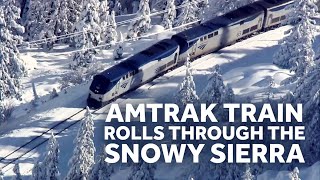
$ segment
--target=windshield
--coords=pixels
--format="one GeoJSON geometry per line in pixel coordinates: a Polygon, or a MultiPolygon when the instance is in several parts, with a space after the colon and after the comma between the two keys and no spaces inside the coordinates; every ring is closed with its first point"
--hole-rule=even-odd
{"type": "Polygon", "coordinates": [[[109,80],[102,76],[100,75],[96,75],[98,76],[95,76],[90,87],[90,90],[93,92],[97,94],[104,94],[112,88],[110,81],[111,80],[109,80]]]}

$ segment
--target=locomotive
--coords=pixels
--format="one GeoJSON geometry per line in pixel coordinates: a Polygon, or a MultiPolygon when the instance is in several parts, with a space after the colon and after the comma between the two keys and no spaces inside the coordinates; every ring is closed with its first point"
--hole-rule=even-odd
{"type": "Polygon", "coordinates": [[[292,4],[294,0],[260,0],[245,6],[221,16],[217,17],[174,35],[169,39],[165,39],[138,53],[110,68],[94,76],[87,101],[88,107],[98,108],[108,103],[112,100],[125,93],[138,87],[182,63],[186,59],[188,55],[193,59],[206,54],[211,53],[261,31],[265,31],[280,25],[285,21],[290,9],[288,6],[292,4]]]}

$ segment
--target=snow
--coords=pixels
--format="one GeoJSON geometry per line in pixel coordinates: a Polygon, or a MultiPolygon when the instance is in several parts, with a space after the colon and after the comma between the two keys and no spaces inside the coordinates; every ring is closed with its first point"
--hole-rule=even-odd
{"type": "MultiPolygon", "coordinates": [[[[319,179],[320,175],[320,162],[318,162],[316,163],[310,167],[303,169],[300,170],[299,177],[303,180],[315,180],[319,179]]],[[[288,171],[278,171],[280,172],[274,171],[268,171],[258,176],[258,180],[288,180],[290,176],[289,175],[290,172],[288,171]]]]}
{"type": "MultiPolygon", "coordinates": [[[[56,46],[52,51],[46,52],[35,48],[25,49],[21,52],[22,57],[27,63],[27,67],[31,70],[28,77],[23,79],[24,92],[22,97],[24,101],[15,111],[12,119],[0,128],[0,158],[12,151],[62,120],[85,107],[90,81],[67,88],[67,94],[58,90],[59,96],[50,101],[46,98],[54,88],[58,89],[61,85],[61,76],[70,73],[67,65],[71,60],[71,56],[67,52],[74,50],[64,46],[56,46]],[[29,104],[33,97],[31,82],[35,82],[38,96],[39,94],[41,100],[47,100],[40,107],[32,108],[29,104]]],[[[249,96],[254,101],[260,101],[266,98],[265,92],[269,87],[270,82],[273,78],[277,92],[275,95],[279,96],[287,93],[295,85],[281,85],[283,80],[292,74],[287,70],[283,70],[272,64],[272,56],[277,49],[278,40],[282,38],[289,27],[281,27],[281,28],[260,34],[211,54],[202,57],[192,63],[193,76],[198,94],[205,87],[207,79],[213,67],[220,65],[224,83],[231,86],[238,98],[245,98],[249,96]]],[[[154,102],[161,103],[171,102],[179,84],[185,76],[185,67],[180,67],[120,98],[114,102],[122,105],[129,103],[150,103],[154,102]]],[[[68,162],[72,155],[73,143],[80,125],[79,122],[62,133],[56,136],[60,148],[59,161],[59,170],[62,177],[66,176],[69,167],[68,162]]],[[[30,177],[33,164],[39,157],[43,159],[47,142],[35,149],[19,160],[20,171],[26,180],[30,177]]],[[[97,155],[103,144],[103,136],[104,122],[108,105],[93,114],[95,129],[94,143],[97,148],[97,155]]],[[[155,175],[157,179],[176,179],[186,167],[182,165],[167,165],[159,163],[155,175]]],[[[126,57],[149,46],[158,40],[145,38],[132,43],[124,42],[124,56],[126,57]]],[[[104,69],[116,63],[112,57],[113,47],[109,50],[98,50],[97,63],[104,69]]],[[[302,179],[315,179],[319,176],[320,162],[308,168],[301,168],[300,173],[302,179]]],[[[269,179],[269,174],[275,180],[283,180],[288,178],[288,171],[277,172],[269,171],[257,177],[262,180],[269,179]]],[[[131,169],[122,164],[111,179],[119,180],[125,179],[131,169]]],[[[70,118],[66,126],[84,117],[84,112],[70,118]]],[[[3,169],[6,178],[13,176],[12,165],[3,169]]],[[[49,138],[50,132],[45,137],[49,138]]],[[[171,36],[168,32],[165,36],[171,36]]],[[[43,136],[39,139],[44,140],[43,136]]]]}

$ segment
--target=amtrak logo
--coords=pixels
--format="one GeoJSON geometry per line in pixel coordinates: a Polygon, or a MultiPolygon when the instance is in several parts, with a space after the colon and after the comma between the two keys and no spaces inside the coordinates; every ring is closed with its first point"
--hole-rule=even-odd
{"type": "Polygon", "coordinates": [[[204,45],[200,45],[198,48],[202,50],[206,47],[207,44],[202,44],[204,45]]]}
{"type": "Polygon", "coordinates": [[[122,88],[126,88],[126,87],[128,84],[128,82],[126,82],[122,84],[121,87],[122,88]]]}

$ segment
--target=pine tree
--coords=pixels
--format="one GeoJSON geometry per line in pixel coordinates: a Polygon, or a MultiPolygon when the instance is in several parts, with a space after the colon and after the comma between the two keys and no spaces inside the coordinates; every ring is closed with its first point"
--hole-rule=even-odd
{"type": "Polygon", "coordinates": [[[45,176],[47,180],[58,180],[60,176],[59,169],[58,171],[59,147],[58,142],[53,134],[52,133],[47,146],[47,152],[42,166],[45,172],[45,176]]]}
{"type": "Polygon", "coordinates": [[[291,180],[301,180],[299,177],[299,170],[296,166],[294,169],[290,174],[290,176],[291,180]]]}
{"type": "MultiPolygon", "coordinates": [[[[311,70],[298,81],[297,86],[293,93],[294,97],[289,99],[295,99],[290,103],[299,103],[303,104],[304,109],[303,116],[306,128],[305,132],[306,136],[306,140],[302,142],[305,152],[311,152],[305,155],[306,162],[314,162],[315,160],[320,158],[320,130],[319,132],[320,126],[319,120],[320,118],[320,80],[319,82],[320,74],[320,64],[317,64],[311,68],[311,70]]],[[[286,103],[291,102],[287,100],[286,103]]]]}
{"type": "MultiPolygon", "coordinates": [[[[57,16],[56,17],[57,20],[55,28],[55,32],[54,32],[56,36],[59,36],[68,34],[72,33],[72,22],[70,22],[69,16],[71,12],[70,13],[69,4],[69,0],[60,0],[57,2],[60,2],[57,16]]],[[[67,42],[67,40],[63,40],[62,42],[67,42]]]]}
{"type": "Polygon", "coordinates": [[[191,69],[190,56],[188,56],[186,60],[185,67],[186,65],[186,74],[184,78],[182,83],[180,85],[178,93],[176,95],[177,105],[178,103],[180,107],[184,107],[186,105],[190,103],[196,103],[199,99],[199,98],[196,93],[195,86],[195,84],[193,80],[192,70],[191,69]]]}
{"type": "Polygon", "coordinates": [[[139,166],[134,166],[133,170],[129,176],[128,180],[154,180],[155,171],[156,169],[156,165],[154,164],[149,164],[144,162],[139,164],[141,165],[139,166]]]}
{"type": "Polygon", "coordinates": [[[105,21],[101,22],[102,31],[101,34],[102,38],[101,38],[104,43],[107,46],[105,46],[107,49],[111,47],[111,43],[112,44],[116,41],[117,37],[117,30],[116,32],[117,25],[115,19],[115,13],[113,10],[109,16],[109,12],[107,12],[107,16],[105,21]]]}
{"type": "Polygon", "coordinates": [[[15,180],[22,180],[22,177],[21,176],[19,164],[15,164],[14,169],[13,167],[13,171],[15,175],[12,179],[15,180]]]}
{"type": "Polygon", "coordinates": [[[113,10],[114,11],[116,16],[122,15],[122,6],[120,0],[115,0],[115,4],[113,10]]]}
{"type": "Polygon", "coordinates": [[[176,17],[176,7],[174,1],[175,0],[167,0],[167,2],[166,9],[164,10],[168,11],[164,14],[163,18],[162,23],[165,29],[171,29],[173,26],[174,21],[176,17]]]}
{"type": "Polygon", "coordinates": [[[311,19],[316,13],[317,7],[309,0],[296,0],[293,5],[293,10],[288,16],[288,22],[294,22],[296,23],[292,29],[290,34],[281,41],[281,45],[279,50],[274,56],[273,63],[283,68],[291,68],[291,70],[295,72],[295,75],[288,80],[290,82],[294,81],[299,78],[306,74],[309,69],[314,63],[314,52],[312,48],[312,43],[314,42],[315,34],[314,36],[315,28],[315,21],[311,19]]]}
{"type": "Polygon", "coordinates": [[[165,9],[167,1],[168,0],[151,0],[151,9],[160,10],[161,10],[165,9]]]}
{"type": "Polygon", "coordinates": [[[136,38],[140,36],[141,36],[141,34],[145,33],[150,29],[151,23],[150,13],[149,0],[141,0],[139,5],[139,9],[136,16],[136,20],[133,21],[129,26],[128,31],[127,38],[136,38]]]}
{"type": "Polygon", "coordinates": [[[41,28],[41,23],[44,22],[44,7],[42,2],[37,0],[30,0],[30,1],[26,17],[26,21],[25,23],[27,38],[29,41],[38,39],[41,28]]]}
{"type": "Polygon", "coordinates": [[[94,165],[90,174],[90,178],[88,179],[105,180],[110,180],[111,175],[115,172],[114,171],[113,166],[109,164],[104,161],[105,159],[105,155],[103,154],[98,157],[98,162],[94,164],[94,165]]]}
{"type": "Polygon", "coordinates": [[[249,165],[247,165],[246,168],[246,170],[242,177],[243,180],[254,180],[254,176],[251,174],[251,170],[249,165]]]}
{"type": "Polygon", "coordinates": [[[195,0],[184,0],[182,4],[180,5],[182,6],[181,11],[176,20],[174,23],[174,26],[180,26],[184,24],[185,24],[198,20],[199,18],[200,10],[199,12],[198,2],[195,0]]]}
{"type": "Polygon", "coordinates": [[[82,121],[77,136],[75,140],[75,145],[76,145],[73,152],[73,155],[69,162],[70,168],[67,177],[65,178],[66,180],[83,179],[88,179],[90,171],[94,163],[94,157],[95,149],[93,140],[94,134],[94,124],[92,116],[88,107],[87,106],[87,111],[85,117],[82,121]]]}
{"type": "Polygon", "coordinates": [[[19,57],[19,51],[16,46],[16,42],[13,35],[12,35],[10,29],[9,31],[10,26],[7,26],[5,19],[5,12],[2,6],[0,6],[0,41],[3,43],[0,43],[0,67],[1,71],[0,76],[0,99],[1,103],[4,99],[14,97],[20,99],[19,87],[20,89],[20,78],[24,75],[26,71],[23,62],[19,57]]]}
{"type": "Polygon", "coordinates": [[[220,73],[220,69],[219,65],[217,65],[214,70],[212,74],[210,76],[208,80],[209,81],[207,84],[200,97],[201,102],[204,103],[209,103],[207,104],[215,103],[219,104],[226,103],[232,103],[230,102],[225,102],[232,100],[234,95],[231,88],[230,87],[228,88],[224,85],[222,77],[220,73]]]}
{"type": "Polygon", "coordinates": [[[32,180],[41,180],[46,179],[45,176],[45,171],[44,173],[45,168],[43,167],[41,162],[37,161],[37,163],[36,161],[32,170],[32,180]]]}
{"type": "Polygon", "coordinates": [[[45,10],[43,22],[41,22],[41,26],[38,38],[42,40],[42,39],[46,39],[45,43],[42,43],[41,46],[46,49],[50,50],[53,49],[53,46],[56,40],[56,33],[55,33],[57,22],[57,17],[59,13],[60,5],[60,1],[52,0],[44,2],[44,12],[45,10]]]}
{"type": "MultiPolygon", "coordinates": [[[[3,1],[2,4],[3,2],[2,6],[4,7],[4,12],[5,16],[4,18],[6,22],[8,28],[10,32],[13,36],[13,40],[17,43],[22,43],[23,41],[22,35],[25,31],[25,28],[17,22],[20,20],[20,9],[21,8],[17,7],[17,3],[16,0],[11,0],[9,1],[3,1]]],[[[0,2],[0,7],[1,5],[1,3],[0,2]]]]}
{"type": "Polygon", "coordinates": [[[120,33],[120,38],[117,44],[116,45],[115,50],[114,48],[113,56],[115,60],[121,59],[123,56],[123,50],[124,52],[123,43],[123,36],[121,32],[120,33]]]}
{"type": "Polygon", "coordinates": [[[85,33],[88,34],[84,37],[82,36],[78,36],[74,38],[74,46],[77,48],[82,48],[86,45],[83,43],[83,39],[86,38],[86,40],[91,45],[86,47],[89,48],[92,46],[97,46],[100,42],[100,36],[101,30],[99,26],[100,21],[99,12],[99,1],[97,0],[84,0],[83,3],[83,7],[84,7],[79,20],[76,24],[75,29],[76,32],[80,32],[84,30],[85,28],[85,33]]]}

